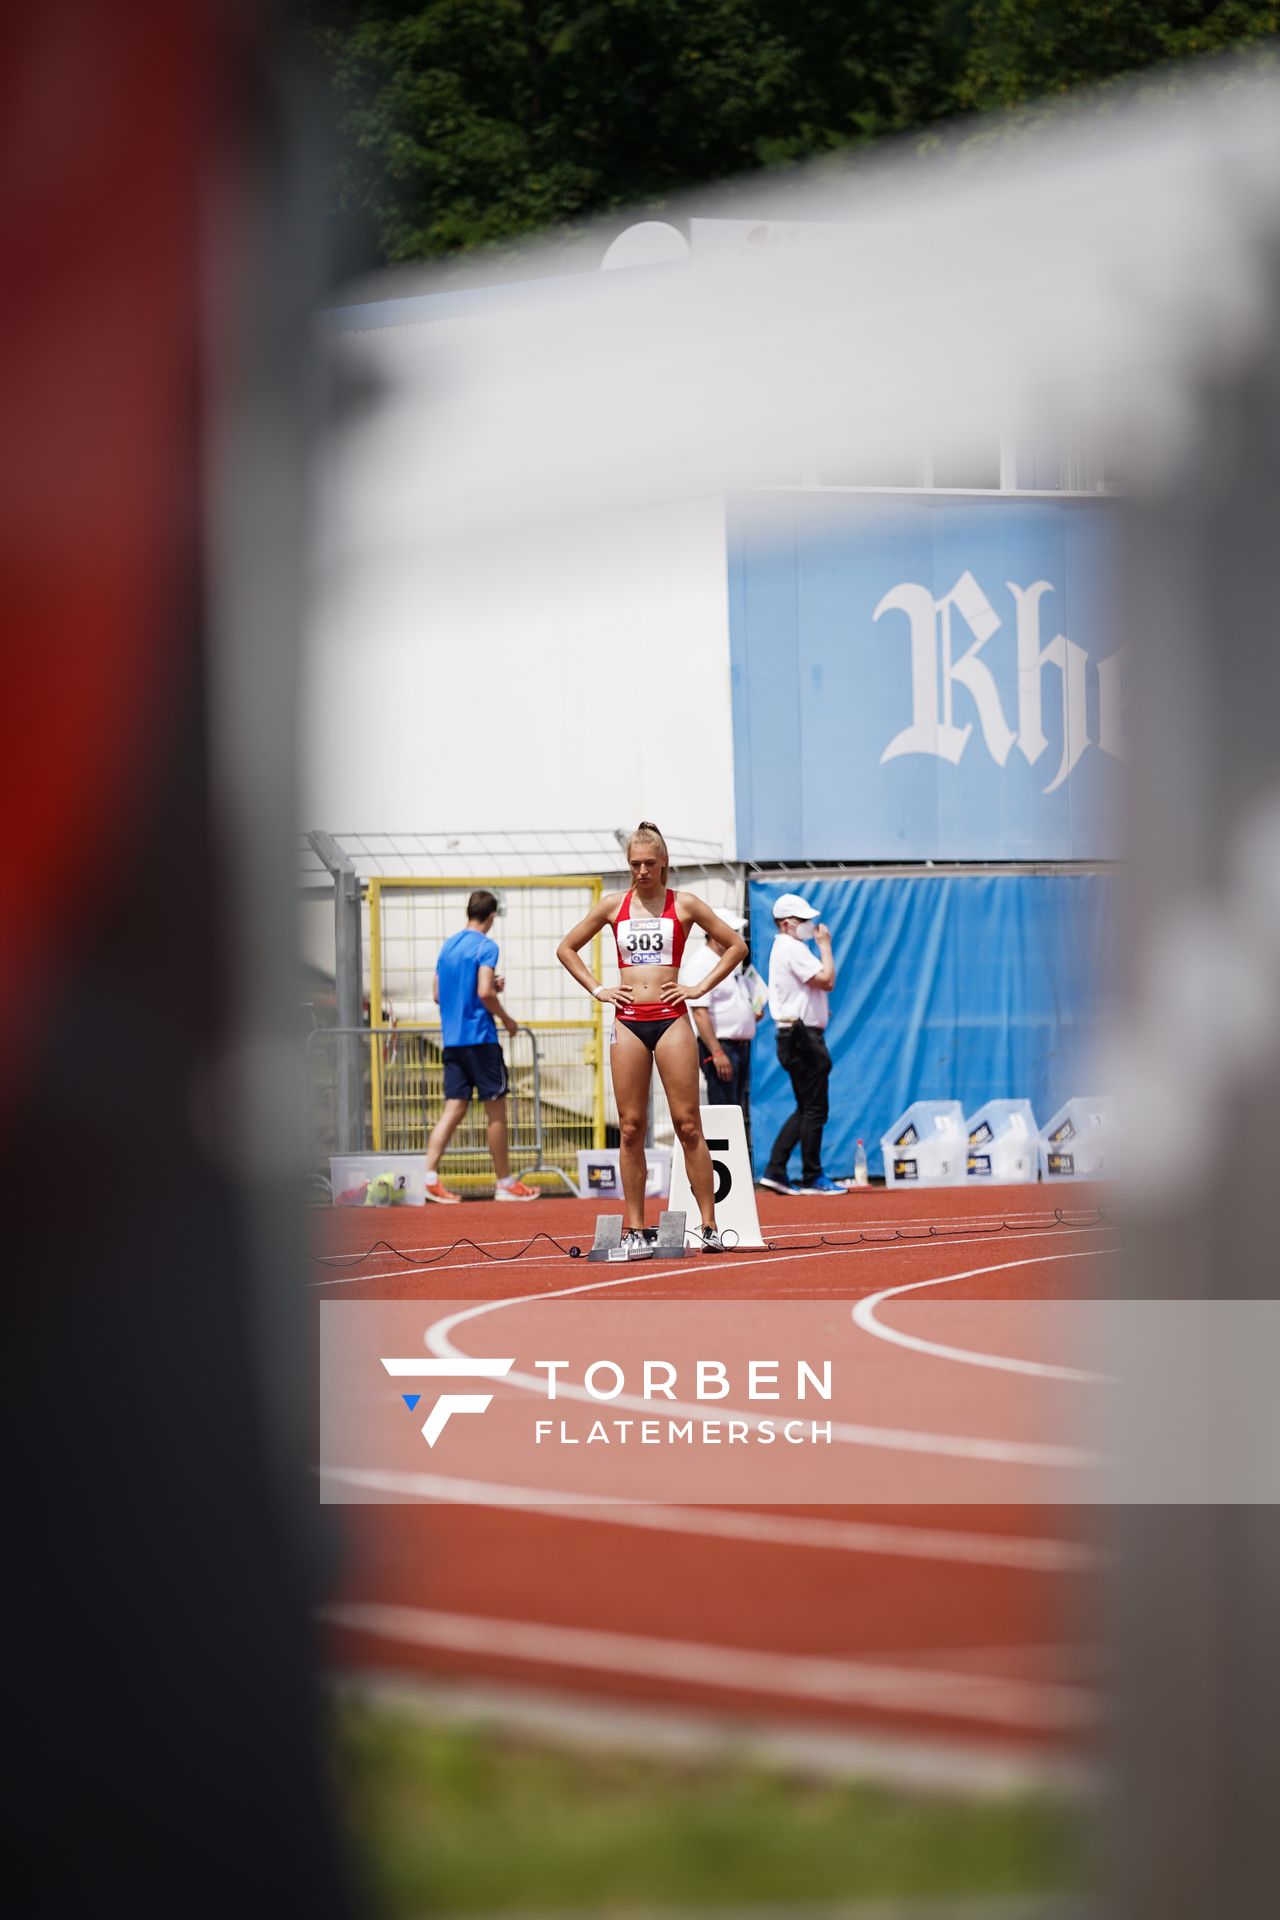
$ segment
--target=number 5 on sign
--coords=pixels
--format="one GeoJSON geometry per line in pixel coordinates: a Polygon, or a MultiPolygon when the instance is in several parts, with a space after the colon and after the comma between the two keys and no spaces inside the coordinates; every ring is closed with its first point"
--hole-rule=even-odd
{"type": "MultiPolygon", "coordinates": [[[[765,1245],[760,1229],[741,1107],[717,1105],[700,1107],[703,1130],[711,1155],[716,1180],[715,1193],[716,1221],[722,1231],[731,1230],[737,1237],[736,1246],[759,1249],[765,1245]]],[[[686,1211],[688,1229],[697,1230],[698,1211],[690,1190],[683,1156],[678,1147],[673,1155],[671,1191],[668,1208],[686,1211]]]]}

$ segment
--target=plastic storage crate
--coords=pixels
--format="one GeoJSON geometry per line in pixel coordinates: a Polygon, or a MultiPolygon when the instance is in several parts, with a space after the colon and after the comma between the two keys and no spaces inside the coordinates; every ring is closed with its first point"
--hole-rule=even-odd
{"type": "Polygon", "coordinates": [[[1001,1183],[1031,1183],[1037,1180],[1039,1169],[1039,1132],[1032,1107],[1027,1100],[999,1099],[987,1102],[967,1119],[967,1176],[970,1181],[1001,1183]]]}
{"type": "MultiPolygon", "coordinates": [[[[577,1156],[579,1194],[584,1198],[621,1201],[623,1194],[618,1148],[580,1150],[577,1156]]],[[[671,1175],[671,1151],[664,1148],[646,1148],[646,1197],[663,1197],[669,1194],[671,1175]]]]}
{"type": "Polygon", "coordinates": [[[916,1101],[881,1138],[886,1185],[963,1185],[967,1177],[967,1139],[963,1111],[959,1101],[916,1101]]]}
{"type": "Polygon", "coordinates": [[[368,1152],[359,1154],[338,1154],[330,1157],[330,1175],[334,1205],[363,1204],[363,1188],[378,1175],[391,1175],[398,1203],[419,1206],[425,1205],[425,1156],[421,1153],[368,1152]]]}
{"type": "Polygon", "coordinates": [[[1039,1137],[1039,1155],[1042,1178],[1056,1181],[1105,1178],[1111,1174],[1114,1143],[1111,1137],[1112,1121],[1112,1103],[1108,1098],[1079,1096],[1068,1100],[1041,1131],[1039,1137]]]}

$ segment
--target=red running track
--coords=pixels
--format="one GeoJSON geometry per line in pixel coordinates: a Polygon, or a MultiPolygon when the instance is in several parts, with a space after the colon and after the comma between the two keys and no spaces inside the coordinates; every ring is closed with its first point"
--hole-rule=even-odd
{"type": "MultiPolygon", "coordinates": [[[[1063,1506],[599,1509],[543,1510],[476,1504],[464,1483],[442,1483],[418,1505],[354,1505],[337,1510],[345,1542],[341,1579],[328,1614],[328,1655],[335,1668],[502,1685],[514,1701],[528,1694],[609,1703],[622,1718],[639,1702],[725,1726],[811,1731],[1031,1760],[1087,1754],[1100,1712],[1094,1611],[1098,1552],[1087,1513],[1063,1506]]],[[[1062,1255],[1114,1245],[1102,1191],[1022,1189],[870,1191],[829,1199],[760,1196],[763,1229],[774,1251],[627,1270],[632,1298],[847,1301],[986,1265],[1004,1269],[943,1287],[949,1298],[1077,1299],[1105,1284],[1107,1260],[1062,1255]]],[[[587,1266],[544,1241],[507,1263],[536,1232],[588,1245],[596,1204],[548,1198],[522,1208],[483,1202],[452,1208],[318,1212],[312,1276],[316,1298],[502,1300],[617,1278],[617,1270],[587,1266]],[[440,1250],[464,1234],[503,1262],[466,1247],[439,1260],[440,1250]],[[395,1249],[359,1259],[380,1239],[395,1249]]],[[[946,1398],[947,1360],[886,1347],[905,1420],[946,1398]]]]}

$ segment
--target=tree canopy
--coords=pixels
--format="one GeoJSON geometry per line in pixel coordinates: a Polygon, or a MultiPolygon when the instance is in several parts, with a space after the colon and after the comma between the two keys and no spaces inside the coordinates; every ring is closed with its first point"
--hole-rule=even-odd
{"type": "Polygon", "coordinates": [[[388,263],[438,258],[627,207],[659,211],[671,197],[699,185],[858,146],[888,134],[925,130],[950,119],[1111,81],[1162,62],[1251,44],[1280,31],[1279,0],[792,0],[309,0],[302,12],[323,57],[333,95],[336,148],[331,194],[335,212],[367,222],[379,256],[388,263]]]}

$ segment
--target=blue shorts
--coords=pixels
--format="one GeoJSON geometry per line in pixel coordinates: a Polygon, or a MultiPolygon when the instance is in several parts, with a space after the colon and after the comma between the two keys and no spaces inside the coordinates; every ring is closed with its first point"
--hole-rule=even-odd
{"type": "Polygon", "coordinates": [[[498,1041],[490,1041],[468,1045],[443,1048],[445,1098],[470,1101],[473,1089],[482,1101],[496,1100],[507,1093],[507,1077],[502,1048],[498,1041]]]}

